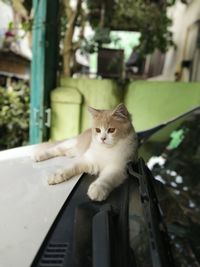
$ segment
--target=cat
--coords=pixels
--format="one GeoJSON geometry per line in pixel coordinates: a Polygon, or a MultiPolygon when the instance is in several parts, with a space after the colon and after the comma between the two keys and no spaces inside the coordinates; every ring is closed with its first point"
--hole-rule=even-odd
{"type": "Polygon", "coordinates": [[[91,200],[98,201],[102,201],[106,199],[112,190],[124,182],[127,176],[126,173],[126,166],[128,162],[137,160],[137,153],[138,145],[137,136],[131,121],[131,117],[125,105],[121,103],[114,110],[99,110],[88,106],[88,110],[92,117],[92,127],[76,137],[68,140],[59,142],[54,146],[49,148],[42,152],[36,153],[34,157],[35,161],[42,161],[53,157],[62,156],[75,157],[73,164],[63,169],[58,170],[49,177],[48,180],[49,185],[60,183],[84,172],[94,175],[98,175],[98,178],[89,186],[87,194],[91,200]]]}

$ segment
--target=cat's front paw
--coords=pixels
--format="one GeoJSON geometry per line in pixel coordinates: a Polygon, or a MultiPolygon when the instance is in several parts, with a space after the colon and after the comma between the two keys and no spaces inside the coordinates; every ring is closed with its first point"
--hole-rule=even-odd
{"type": "Polygon", "coordinates": [[[93,182],[95,183],[92,183],[89,187],[87,194],[91,200],[98,201],[102,201],[106,199],[109,193],[107,189],[103,186],[101,184],[97,183],[93,182]]]}
{"type": "Polygon", "coordinates": [[[37,162],[43,161],[49,159],[50,158],[48,154],[49,153],[43,152],[37,152],[33,155],[32,159],[37,162]]]}
{"type": "Polygon", "coordinates": [[[48,179],[48,184],[51,185],[57,184],[62,182],[66,180],[67,180],[66,174],[65,173],[62,169],[58,169],[55,173],[51,174],[48,179]]]}

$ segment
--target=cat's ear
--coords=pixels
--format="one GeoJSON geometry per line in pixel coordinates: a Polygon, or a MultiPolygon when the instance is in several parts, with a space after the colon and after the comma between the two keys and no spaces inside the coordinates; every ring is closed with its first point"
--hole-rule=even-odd
{"type": "Polygon", "coordinates": [[[119,119],[129,119],[130,116],[128,111],[127,109],[123,103],[120,104],[113,110],[112,115],[113,116],[119,119]]]}
{"type": "Polygon", "coordinates": [[[96,116],[100,113],[100,110],[98,110],[94,108],[88,106],[88,110],[91,115],[95,117],[96,116]]]}

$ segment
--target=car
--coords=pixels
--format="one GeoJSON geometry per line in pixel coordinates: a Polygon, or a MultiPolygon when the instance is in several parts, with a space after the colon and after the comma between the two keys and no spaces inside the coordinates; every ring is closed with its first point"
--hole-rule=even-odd
{"type": "Polygon", "coordinates": [[[141,157],[136,164],[131,163],[127,164],[127,181],[113,191],[107,200],[100,203],[91,201],[86,194],[88,186],[95,177],[87,174],[83,174],[64,183],[54,186],[48,186],[46,176],[58,167],[70,163],[64,156],[39,163],[32,162],[31,155],[38,145],[12,149],[7,151],[0,152],[0,168],[1,172],[0,183],[1,197],[0,245],[1,265],[5,267],[20,266],[45,267],[106,266],[137,266],[141,267],[160,266],[199,266],[199,243],[198,236],[200,228],[199,223],[199,183],[198,179],[200,154],[199,141],[199,134],[200,106],[170,121],[144,132],[139,132],[140,146],[140,155],[145,159],[146,163],[141,157]],[[168,137],[163,140],[155,138],[163,133],[168,137]]]}
{"type": "Polygon", "coordinates": [[[31,155],[38,145],[34,146],[29,146],[11,149],[1,152],[0,153],[0,212],[1,216],[0,223],[0,266],[5,267],[25,267],[30,266],[37,252],[56,216],[78,179],[78,176],[68,182],[67,186],[63,184],[50,188],[46,181],[46,176],[49,171],[53,171],[56,167],[66,165],[66,159],[55,159],[53,167],[51,160],[41,163],[36,163],[31,159],[31,155]]]}

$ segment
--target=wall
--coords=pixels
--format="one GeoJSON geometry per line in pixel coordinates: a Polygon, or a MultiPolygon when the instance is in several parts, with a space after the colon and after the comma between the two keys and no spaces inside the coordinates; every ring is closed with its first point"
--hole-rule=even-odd
{"type": "Polygon", "coordinates": [[[197,32],[197,24],[195,27],[194,23],[200,18],[200,0],[190,0],[190,3],[186,5],[178,1],[173,7],[169,8],[168,13],[171,18],[172,18],[173,22],[171,29],[173,33],[173,38],[175,43],[178,49],[172,48],[166,53],[165,62],[162,75],[153,79],[162,80],[175,80],[175,73],[178,72],[181,81],[188,81],[189,77],[188,69],[181,69],[181,63],[183,59],[192,59],[194,52],[194,45],[196,42],[196,35],[191,31],[197,32]]]}

